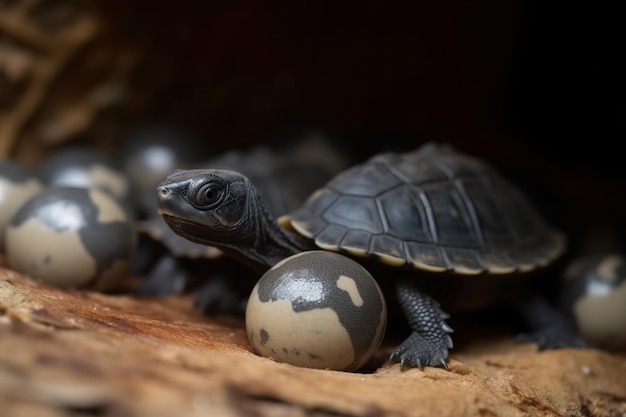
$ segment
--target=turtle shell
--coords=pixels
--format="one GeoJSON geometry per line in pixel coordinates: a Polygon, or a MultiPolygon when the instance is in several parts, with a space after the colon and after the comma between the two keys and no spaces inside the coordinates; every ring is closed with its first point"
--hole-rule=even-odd
{"type": "Polygon", "coordinates": [[[304,236],[313,239],[320,248],[373,258],[394,266],[407,266],[434,272],[448,271],[467,275],[484,273],[505,274],[529,271],[550,263],[564,251],[566,242],[564,235],[548,224],[523,193],[483,161],[458,152],[449,147],[432,144],[427,144],[411,152],[380,154],[341,173],[309,197],[305,204],[281,220],[281,224],[290,226],[304,236]]]}

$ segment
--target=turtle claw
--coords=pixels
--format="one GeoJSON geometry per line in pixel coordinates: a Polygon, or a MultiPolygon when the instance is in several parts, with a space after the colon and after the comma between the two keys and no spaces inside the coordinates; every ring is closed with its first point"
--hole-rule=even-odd
{"type": "Polygon", "coordinates": [[[399,362],[401,371],[412,367],[422,369],[426,366],[437,367],[442,367],[447,370],[448,349],[444,346],[438,346],[428,341],[423,337],[414,331],[404,342],[400,344],[390,356],[390,361],[399,362]]]}
{"type": "Polygon", "coordinates": [[[410,283],[406,281],[400,281],[396,289],[398,299],[410,326],[413,331],[407,339],[400,344],[389,358],[394,361],[399,361],[403,370],[406,366],[422,368],[428,366],[436,367],[441,366],[446,369],[449,349],[454,345],[449,333],[454,331],[444,320],[450,316],[441,309],[438,302],[426,295],[421,293],[410,283]]]}
{"type": "Polygon", "coordinates": [[[561,328],[542,328],[544,329],[537,330],[517,336],[517,341],[521,342],[536,343],[540,350],[548,350],[564,348],[587,348],[587,343],[575,332],[571,332],[561,328]]]}
{"type": "MultiPolygon", "coordinates": [[[[404,358],[400,361],[400,370],[403,371],[405,367],[406,361],[404,358]]],[[[419,359],[416,367],[419,367],[420,369],[424,369],[423,368],[419,362],[419,359]]]]}
{"type": "Polygon", "coordinates": [[[543,297],[536,296],[530,298],[524,299],[522,304],[518,306],[518,310],[525,321],[530,330],[526,333],[519,335],[516,340],[523,342],[537,343],[540,350],[547,350],[563,348],[583,348],[587,347],[586,342],[579,335],[576,324],[573,317],[556,308],[543,297]]]}

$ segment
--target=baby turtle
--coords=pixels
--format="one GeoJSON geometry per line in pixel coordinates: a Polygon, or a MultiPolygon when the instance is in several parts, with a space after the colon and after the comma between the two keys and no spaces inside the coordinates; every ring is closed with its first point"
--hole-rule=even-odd
{"type": "MultiPolygon", "coordinates": [[[[288,256],[303,251],[319,249],[342,252],[364,261],[373,272],[374,265],[385,265],[392,268],[374,272],[382,286],[391,283],[412,331],[409,337],[393,352],[391,359],[401,362],[401,366],[447,366],[448,349],[452,347],[451,329],[445,321],[447,317],[435,299],[472,289],[488,302],[503,301],[502,289],[516,293],[515,279],[550,264],[564,252],[566,245],[565,235],[548,224],[520,190],[508,182],[485,162],[438,144],[428,144],[406,153],[383,153],[344,171],[313,193],[303,205],[278,221],[268,213],[250,181],[240,173],[222,170],[174,171],[157,187],[158,209],[167,223],[176,233],[193,241],[217,247],[260,271],[264,271],[288,256]]],[[[568,323],[555,323],[560,315],[552,315],[545,321],[545,302],[519,303],[534,326],[532,337],[545,348],[579,344],[580,340],[568,323]]],[[[474,297],[461,295],[457,300],[474,301],[474,297]]]]}
{"type": "MultiPolygon", "coordinates": [[[[245,151],[233,150],[214,157],[196,165],[202,169],[222,169],[235,170],[246,175],[264,200],[266,209],[275,217],[285,214],[299,206],[309,195],[347,165],[342,156],[328,141],[325,135],[312,132],[301,136],[296,144],[279,148],[272,146],[259,146],[245,151]]],[[[223,255],[218,248],[192,242],[177,235],[167,226],[162,217],[153,209],[153,215],[137,223],[145,245],[158,244],[156,261],[152,261],[153,265],[146,274],[147,278],[140,289],[141,293],[162,295],[182,292],[192,282],[195,275],[206,275],[206,262],[213,263],[223,255]]],[[[246,288],[245,297],[241,292],[237,285],[228,277],[213,276],[210,280],[200,279],[204,283],[197,295],[196,305],[205,312],[242,313],[250,288],[246,288]],[[237,306],[232,312],[229,306],[237,306]]],[[[154,207],[154,186],[151,195],[154,207]]],[[[221,270],[230,266],[221,264],[221,270]]]]}

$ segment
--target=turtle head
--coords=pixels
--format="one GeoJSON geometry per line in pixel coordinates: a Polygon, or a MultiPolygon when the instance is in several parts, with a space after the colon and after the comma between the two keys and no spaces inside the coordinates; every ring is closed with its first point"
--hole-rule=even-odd
{"type": "Polygon", "coordinates": [[[295,253],[315,247],[308,239],[283,229],[264,207],[261,197],[251,182],[246,176],[234,171],[213,169],[175,170],[156,188],[157,200],[157,209],[169,227],[177,234],[194,242],[217,247],[228,254],[259,270],[265,270],[280,260],[295,253]]]}
{"type": "Polygon", "coordinates": [[[178,234],[197,243],[220,246],[224,243],[236,242],[242,244],[254,242],[253,229],[253,216],[249,215],[257,203],[258,195],[248,178],[241,174],[233,171],[212,169],[196,169],[192,170],[174,170],[156,187],[157,210],[171,229],[178,234]]]}

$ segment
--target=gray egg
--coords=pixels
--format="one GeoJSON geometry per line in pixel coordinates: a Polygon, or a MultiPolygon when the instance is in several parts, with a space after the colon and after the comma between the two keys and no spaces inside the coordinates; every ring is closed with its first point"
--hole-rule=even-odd
{"type": "Polygon", "coordinates": [[[358,263],[342,255],[326,251],[310,251],[293,255],[278,263],[264,274],[253,289],[248,301],[245,320],[248,338],[255,351],[262,356],[301,367],[353,371],[363,366],[379,348],[385,332],[387,320],[387,309],[384,297],[378,285],[369,272],[358,263]]]}
{"type": "Polygon", "coordinates": [[[616,254],[583,257],[573,262],[565,272],[561,290],[561,304],[575,319],[581,335],[591,346],[611,350],[626,350],[626,257],[616,254]]]}
{"type": "Polygon", "coordinates": [[[4,252],[5,248],[5,231],[7,226],[18,209],[29,199],[43,189],[43,185],[37,177],[17,162],[10,160],[0,160],[0,252],[4,252]]]}
{"type": "Polygon", "coordinates": [[[135,230],[126,212],[115,198],[99,188],[48,187],[25,203],[16,213],[6,230],[6,244],[7,260],[10,267],[47,283],[66,288],[81,288],[102,291],[112,290],[128,273],[135,250],[136,242],[135,230]]]}
{"type": "Polygon", "coordinates": [[[172,126],[155,124],[148,124],[137,128],[128,135],[119,152],[123,170],[133,183],[142,189],[147,187],[152,191],[169,172],[177,168],[186,167],[191,163],[201,160],[204,156],[205,151],[200,149],[196,139],[182,130],[172,126]]]}
{"type": "Polygon", "coordinates": [[[49,186],[64,186],[84,188],[98,187],[108,192],[123,204],[127,204],[130,198],[130,184],[121,170],[109,156],[94,149],[76,146],[60,150],[51,154],[43,161],[38,170],[38,174],[44,183],[49,186]]]}
{"type": "Polygon", "coordinates": [[[156,203],[154,191],[158,184],[174,169],[188,167],[205,157],[206,151],[202,143],[181,129],[171,125],[153,123],[140,126],[131,132],[123,143],[118,153],[122,169],[129,181],[133,190],[133,201],[140,217],[148,217],[155,212],[156,203]]]}

